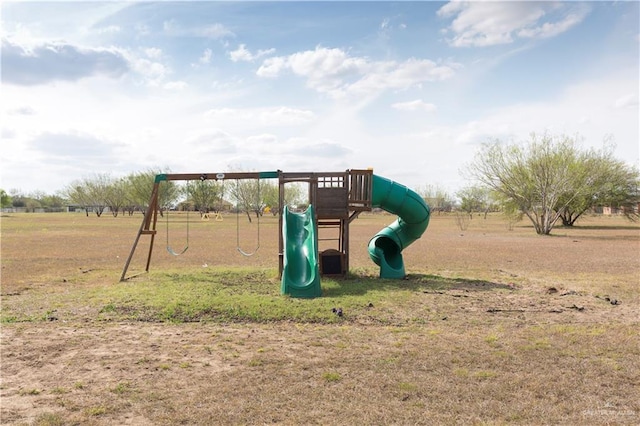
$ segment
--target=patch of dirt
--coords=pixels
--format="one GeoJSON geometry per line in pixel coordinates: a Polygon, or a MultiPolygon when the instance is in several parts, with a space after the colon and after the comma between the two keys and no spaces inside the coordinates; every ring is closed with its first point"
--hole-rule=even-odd
{"type": "MultiPolygon", "coordinates": [[[[471,423],[640,424],[639,386],[640,327],[640,228],[606,218],[589,218],[581,229],[557,229],[552,237],[539,237],[528,227],[516,227],[511,232],[501,220],[474,218],[467,231],[458,230],[452,217],[434,216],[425,235],[404,252],[409,281],[426,283],[434,276],[450,280],[450,286],[417,292],[395,325],[368,324],[365,318],[353,321],[345,311],[343,323],[330,325],[283,322],[268,324],[210,324],[118,323],[98,321],[78,302],[78,320],[65,322],[49,311],[47,321],[1,324],[0,423],[8,425],[53,424],[111,425],[200,424],[452,424],[471,423]]],[[[21,215],[2,225],[2,301],[4,307],[32,292],[63,292],[70,286],[93,284],[77,277],[89,275],[99,285],[117,281],[141,218],[95,218],[21,215]]],[[[235,266],[252,268],[277,267],[277,218],[262,224],[261,250],[249,259],[236,254],[235,229],[230,221],[192,223],[189,252],[179,257],[168,256],[158,238],[151,269],[235,266]]],[[[362,215],[351,227],[351,266],[353,271],[375,273],[366,250],[369,238],[395,218],[388,215],[362,215]]],[[[251,246],[253,232],[242,241],[251,246]]],[[[256,231],[245,223],[244,231],[256,231]]]]}

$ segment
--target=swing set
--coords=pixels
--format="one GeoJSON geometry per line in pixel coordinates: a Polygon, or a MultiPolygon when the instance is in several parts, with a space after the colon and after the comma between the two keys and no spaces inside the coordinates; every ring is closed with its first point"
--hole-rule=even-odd
{"type": "MultiPolygon", "coordinates": [[[[123,270],[120,281],[124,281],[130,277],[125,276],[142,235],[150,235],[149,249],[146,262],[145,273],[149,270],[157,228],[159,208],[159,190],[161,182],[172,181],[186,181],[188,189],[189,181],[200,180],[214,180],[223,182],[230,179],[236,179],[237,190],[241,189],[239,180],[248,179],[257,179],[257,196],[256,205],[260,204],[260,180],[278,178],[280,171],[274,172],[242,172],[207,174],[160,174],[156,176],[148,207],[123,270]]],[[[189,209],[187,209],[186,224],[186,237],[185,246],[181,249],[176,250],[172,247],[170,239],[169,212],[167,211],[165,216],[166,228],[166,249],[172,256],[180,256],[187,252],[189,245],[189,209]]],[[[244,250],[241,246],[239,208],[236,214],[236,248],[239,253],[247,257],[255,254],[260,249],[260,217],[257,218],[257,237],[256,246],[249,250],[244,250]]],[[[216,221],[221,216],[217,212],[216,221]]]]}
{"type": "MultiPolygon", "coordinates": [[[[142,236],[149,237],[149,244],[144,273],[149,271],[157,229],[159,206],[159,189],[162,182],[175,181],[186,181],[188,186],[190,181],[217,180],[224,185],[226,180],[236,180],[237,190],[241,189],[239,180],[250,179],[257,181],[257,206],[260,201],[260,179],[278,179],[278,188],[279,206],[285,207],[285,185],[290,184],[308,184],[308,202],[313,208],[314,215],[312,222],[314,227],[311,234],[326,247],[321,253],[316,246],[316,253],[302,253],[303,256],[313,256],[312,260],[320,270],[320,274],[344,276],[349,269],[349,225],[362,212],[371,211],[373,206],[373,169],[359,170],[353,169],[342,172],[284,172],[280,171],[189,174],[162,174],[156,175],[148,206],[121,275],[120,281],[124,281],[137,275],[127,276],[127,272],[142,236]]],[[[257,236],[255,248],[242,248],[241,241],[240,211],[236,211],[236,249],[242,256],[253,256],[260,248],[260,217],[257,218],[257,236]]],[[[282,277],[285,266],[285,248],[293,245],[284,235],[285,226],[283,214],[279,214],[279,237],[278,252],[279,272],[282,277]]],[[[166,217],[167,225],[166,249],[171,255],[179,256],[187,252],[189,245],[189,213],[187,210],[186,221],[186,237],[185,246],[179,249],[173,249],[169,234],[169,212],[166,217]]],[[[292,234],[291,238],[298,238],[292,234]]]]}

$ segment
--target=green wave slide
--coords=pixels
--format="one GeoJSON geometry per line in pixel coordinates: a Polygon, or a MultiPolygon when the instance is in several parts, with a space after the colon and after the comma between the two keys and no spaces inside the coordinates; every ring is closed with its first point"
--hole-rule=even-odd
{"type": "Polygon", "coordinates": [[[388,179],[373,174],[372,191],[372,207],[379,208],[398,216],[397,220],[377,233],[369,242],[368,249],[370,257],[380,268],[380,277],[390,279],[400,279],[406,276],[402,252],[405,248],[422,236],[428,226],[430,215],[430,209],[421,196],[404,186],[388,179]]]}
{"type": "Polygon", "coordinates": [[[286,205],[283,215],[283,225],[282,229],[285,245],[283,257],[283,267],[281,293],[300,298],[313,298],[321,296],[320,276],[318,254],[318,248],[314,209],[311,204],[304,213],[291,212],[286,205]]]}

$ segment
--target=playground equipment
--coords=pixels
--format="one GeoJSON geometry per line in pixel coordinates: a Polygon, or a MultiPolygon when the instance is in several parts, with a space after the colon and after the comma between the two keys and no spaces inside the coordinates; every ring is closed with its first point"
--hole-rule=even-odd
{"type": "Polygon", "coordinates": [[[390,213],[398,215],[398,219],[390,225],[380,231],[370,240],[368,248],[370,257],[381,268],[380,273],[381,278],[393,278],[398,279],[406,277],[401,251],[422,236],[428,225],[430,214],[430,210],[423,198],[413,191],[404,186],[385,178],[373,175],[372,206],[381,208],[390,213]]]}
{"type": "MultiPolygon", "coordinates": [[[[279,180],[279,205],[284,207],[279,219],[279,271],[281,278],[281,292],[295,297],[316,297],[321,294],[320,275],[344,276],[349,269],[349,226],[362,212],[380,208],[398,216],[397,220],[377,233],[369,242],[368,249],[370,257],[380,268],[380,277],[393,279],[404,278],[405,272],[402,251],[421,236],[427,228],[430,215],[429,207],[418,194],[404,186],[388,179],[373,175],[372,169],[322,173],[291,173],[279,171],[237,173],[161,174],[156,176],[149,204],[121,276],[121,281],[128,279],[126,274],[140,239],[144,235],[150,237],[145,272],[149,271],[157,225],[159,185],[165,181],[193,180],[258,179],[275,179],[279,180]],[[303,212],[296,212],[285,206],[285,185],[295,182],[308,183],[309,208],[303,212]],[[319,252],[319,241],[334,246],[319,252]],[[327,238],[322,237],[326,234],[332,234],[327,238]]],[[[238,236],[237,250],[244,255],[251,255],[260,247],[259,238],[254,252],[245,252],[240,248],[238,236]]]]}
{"type": "Polygon", "coordinates": [[[310,205],[304,213],[298,213],[290,211],[287,205],[283,211],[282,232],[283,238],[286,244],[283,254],[283,265],[281,283],[281,292],[296,297],[303,297],[307,298],[321,296],[320,275],[318,256],[318,245],[313,205],[310,205]]]}

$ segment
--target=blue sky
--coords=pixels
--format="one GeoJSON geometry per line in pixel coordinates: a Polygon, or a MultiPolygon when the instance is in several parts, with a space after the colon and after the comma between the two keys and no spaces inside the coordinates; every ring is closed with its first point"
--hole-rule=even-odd
{"type": "Polygon", "coordinates": [[[431,184],[453,192],[470,183],[459,173],[472,159],[482,143],[497,138],[507,142],[526,142],[531,132],[579,135],[585,148],[601,148],[606,140],[616,144],[616,156],[632,164],[639,164],[639,95],[640,9],[638,2],[200,2],[5,2],[1,3],[2,69],[1,102],[1,189],[52,193],[81,178],[104,173],[117,177],[159,166],[175,172],[220,172],[232,170],[336,171],[372,167],[376,173],[416,189],[431,184]]]}

